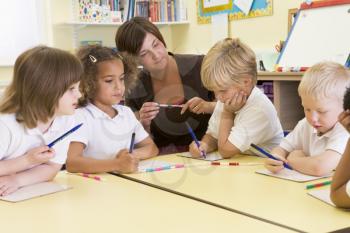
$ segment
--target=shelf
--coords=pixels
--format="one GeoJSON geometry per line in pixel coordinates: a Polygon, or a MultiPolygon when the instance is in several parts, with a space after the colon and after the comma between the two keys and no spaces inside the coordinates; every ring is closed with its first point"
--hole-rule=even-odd
{"type": "MultiPolygon", "coordinates": [[[[81,27],[92,26],[119,26],[123,24],[122,22],[116,23],[108,23],[86,22],[67,22],[60,25],[71,26],[77,26],[81,27]]],[[[189,21],[175,21],[171,22],[152,22],[156,25],[162,26],[173,25],[182,25],[189,24],[189,21]]]]}
{"type": "Polygon", "coordinates": [[[258,72],[258,81],[265,81],[263,80],[270,81],[301,81],[302,75],[305,73],[303,72],[258,72]]]}

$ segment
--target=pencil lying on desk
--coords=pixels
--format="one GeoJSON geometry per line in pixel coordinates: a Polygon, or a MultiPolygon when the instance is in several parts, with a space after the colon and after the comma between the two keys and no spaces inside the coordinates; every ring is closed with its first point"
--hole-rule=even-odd
{"type": "Polygon", "coordinates": [[[93,179],[99,181],[103,181],[106,179],[104,179],[99,176],[94,175],[86,173],[67,173],[70,174],[75,175],[87,178],[93,179]]]}
{"type": "Polygon", "coordinates": [[[322,182],[318,183],[312,184],[306,186],[306,189],[310,189],[324,186],[329,185],[331,184],[331,180],[322,182]]]}
{"type": "Polygon", "coordinates": [[[231,162],[218,162],[215,161],[211,162],[211,165],[218,166],[248,166],[263,165],[263,163],[247,163],[231,162]]]}

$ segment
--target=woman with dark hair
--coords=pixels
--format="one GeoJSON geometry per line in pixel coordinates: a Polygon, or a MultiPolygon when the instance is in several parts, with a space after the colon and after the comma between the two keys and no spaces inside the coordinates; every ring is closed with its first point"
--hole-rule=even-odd
{"type": "Polygon", "coordinates": [[[137,57],[139,64],[143,67],[136,84],[126,95],[126,104],[131,107],[147,131],[151,133],[162,154],[183,151],[187,151],[192,139],[188,132],[185,122],[189,123],[198,138],[200,138],[205,134],[210,116],[215,107],[214,97],[213,93],[207,90],[201,83],[200,73],[203,55],[185,55],[173,54],[167,51],[166,44],[160,32],[157,27],[146,19],[141,17],[135,17],[130,20],[125,22],[117,31],[115,39],[117,49],[122,52],[126,52],[137,57]]]}

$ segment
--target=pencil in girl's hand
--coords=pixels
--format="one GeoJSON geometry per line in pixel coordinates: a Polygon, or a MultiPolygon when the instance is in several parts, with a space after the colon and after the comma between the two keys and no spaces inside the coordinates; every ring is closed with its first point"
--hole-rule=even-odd
{"type": "Polygon", "coordinates": [[[69,135],[81,127],[83,123],[82,123],[80,124],[79,124],[68,131],[53,141],[47,145],[47,146],[51,148],[52,147],[58,142],[62,140],[69,135]]]}
{"type": "Polygon", "coordinates": [[[132,135],[129,149],[129,153],[132,153],[134,148],[135,137],[135,133],[132,133],[132,135]]]}

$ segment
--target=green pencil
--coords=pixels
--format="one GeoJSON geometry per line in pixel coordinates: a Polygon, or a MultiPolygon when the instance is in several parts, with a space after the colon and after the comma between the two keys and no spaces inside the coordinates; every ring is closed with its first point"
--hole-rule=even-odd
{"type": "Polygon", "coordinates": [[[322,182],[318,183],[312,184],[306,186],[306,189],[310,189],[318,187],[320,187],[324,186],[329,185],[331,184],[331,180],[322,182]]]}

